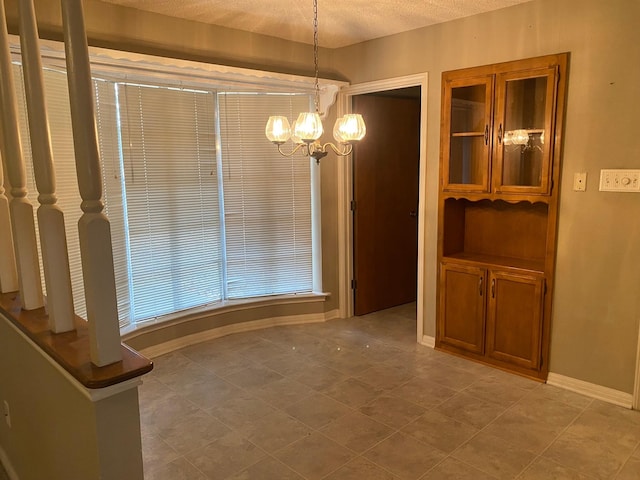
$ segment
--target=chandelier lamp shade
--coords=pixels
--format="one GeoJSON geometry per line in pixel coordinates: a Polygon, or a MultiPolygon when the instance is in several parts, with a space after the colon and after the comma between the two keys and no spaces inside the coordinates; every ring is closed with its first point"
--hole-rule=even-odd
{"type": "Polygon", "coordinates": [[[337,119],[333,129],[333,135],[338,145],[330,142],[322,144],[318,141],[324,132],[319,110],[318,53],[318,13],[317,6],[318,0],[313,0],[314,16],[313,24],[314,38],[313,48],[315,73],[314,92],[315,112],[301,112],[292,126],[285,116],[270,116],[265,129],[266,138],[277,146],[279,153],[284,156],[291,156],[299,151],[306,156],[313,157],[318,164],[320,159],[327,155],[330,150],[339,156],[349,155],[352,151],[353,143],[362,140],[366,133],[366,127],[361,114],[347,114],[337,119]],[[290,139],[295,144],[291,152],[286,152],[280,147],[290,139]]]}

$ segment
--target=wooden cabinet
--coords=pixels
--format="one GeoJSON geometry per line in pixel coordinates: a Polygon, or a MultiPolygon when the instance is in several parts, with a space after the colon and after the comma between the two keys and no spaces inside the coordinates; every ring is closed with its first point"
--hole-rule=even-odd
{"type": "Polygon", "coordinates": [[[483,354],[485,342],[485,287],[486,269],[462,264],[441,264],[440,287],[442,293],[440,297],[440,308],[439,329],[441,333],[441,341],[447,344],[472,353],[483,354]]]}
{"type": "Polygon", "coordinates": [[[436,347],[536,378],[545,379],[547,374],[558,205],[558,186],[568,53],[442,73],[441,169],[438,224],[439,291],[436,347]]]}
{"type": "Polygon", "coordinates": [[[495,267],[487,268],[449,261],[441,264],[441,284],[439,329],[441,333],[440,341],[457,349],[480,355],[485,355],[496,360],[536,370],[539,365],[541,345],[542,310],[544,290],[544,279],[542,274],[515,272],[495,267]]]}
{"type": "Polygon", "coordinates": [[[522,61],[443,73],[441,140],[442,190],[451,192],[546,195],[550,194],[554,141],[555,116],[562,56],[558,55],[522,61]]]}

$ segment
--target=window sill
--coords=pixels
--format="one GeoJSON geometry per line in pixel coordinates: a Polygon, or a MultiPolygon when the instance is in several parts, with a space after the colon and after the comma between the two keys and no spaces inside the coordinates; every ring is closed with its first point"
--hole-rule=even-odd
{"type": "Polygon", "coordinates": [[[190,309],[138,323],[121,329],[123,341],[133,343],[137,349],[150,358],[196,343],[221,337],[228,334],[280,325],[325,321],[327,317],[324,313],[293,315],[282,314],[274,317],[270,311],[264,317],[260,317],[260,309],[287,308],[298,305],[309,306],[326,301],[330,293],[305,293],[304,294],[278,295],[239,300],[231,300],[190,309]],[[237,314],[246,311],[246,320],[237,320],[237,314]],[[228,316],[236,317],[234,321],[228,323],[228,316]]]}

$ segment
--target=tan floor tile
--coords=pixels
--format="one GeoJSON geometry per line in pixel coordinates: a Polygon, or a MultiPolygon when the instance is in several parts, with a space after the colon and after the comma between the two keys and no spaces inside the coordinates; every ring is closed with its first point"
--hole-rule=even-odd
{"type": "Polygon", "coordinates": [[[582,411],[582,409],[565,403],[560,401],[549,399],[543,400],[537,393],[536,389],[532,394],[525,397],[510,408],[510,412],[524,416],[534,421],[544,423],[552,427],[566,427],[574,421],[582,411]]]}
{"type": "Polygon", "coordinates": [[[327,477],[325,477],[325,480],[399,480],[397,477],[366,459],[362,457],[358,457],[353,460],[327,477]]]}
{"type": "Polygon", "coordinates": [[[145,472],[154,471],[161,468],[179,458],[181,456],[157,435],[144,435],[141,439],[142,452],[143,458],[143,464],[145,472]]]}
{"type": "Polygon", "coordinates": [[[616,477],[615,476],[616,480],[640,480],[640,459],[634,458],[630,458],[626,463],[616,477]]]}
{"type": "Polygon", "coordinates": [[[366,458],[404,480],[414,480],[419,478],[435,465],[445,458],[445,454],[437,449],[428,446],[419,442],[412,437],[402,433],[396,433],[396,434],[382,442],[364,454],[366,458]]]}
{"type": "Polygon", "coordinates": [[[208,415],[204,412],[199,412],[189,417],[179,418],[170,426],[159,431],[158,434],[163,440],[177,452],[182,455],[206,445],[230,432],[230,429],[217,420],[208,415]]]}
{"type": "Polygon", "coordinates": [[[354,378],[348,378],[342,382],[334,385],[323,392],[327,395],[353,408],[356,408],[372,401],[383,393],[384,391],[354,378]]]}
{"type": "Polygon", "coordinates": [[[146,480],[209,480],[203,473],[199,471],[185,459],[181,457],[164,466],[145,473],[144,478],[146,480]]]}
{"type": "Polygon", "coordinates": [[[494,480],[497,478],[480,471],[473,467],[451,457],[448,457],[424,475],[420,480],[494,480]]]}
{"type": "Polygon", "coordinates": [[[256,389],[251,390],[252,394],[273,406],[280,409],[284,409],[303,398],[315,393],[312,388],[286,377],[256,389]]]}
{"type": "Polygon", "coordinates": [[[548,459],[541,457],[533,462],[517,480],[593,480],[594,477],[584,475],[567,467],[560,465],[548,459]]]}
{"type": "Polygon", "coordinates": [[[347,378],[347,374],[338,371],[321,364],[309,366],[303,373],[290,377],[293,379],[318,391],[325,390],[343,381],[347,378]]]}
{"type": "Polygon", "coordinates": [[[183,421],[188,417],[199,413],[200,409],[192,403],[179,396],[170,396],[160,401],[149,406],[142,406],[140,414],[141,424],[144,424],[148,430],[155,432],[173,426],[176,422],[183,421]]]}
{"type": "Polygon", "coordinates": [[[464,389],[464,393],[474,396],[488,402],[494,402],[508,407],[525,397],[531,391],[514,386],[507,382],[490,378],[484,378],[477,381],[468,387],[464,389]]]}
{"type": "Polygon", "coordinates": [[[565,428],[564,426],[552,426],[548,424],[533,420],[518,413],[513,412],[509,410],[503,414],[490,424],[482,431],[503,439],[516,447],[538,454],[542,452],[552,441],[560,435],[565,428]]]}
{"type": "Polygon", "coordinates": [[[499,479],[513,479],[536,457],[532,453],[515,447],[503,440],[488,434],[481,432],[453,453],[453,457],[499,479]]]}
{"type": "Polygon", "coordinates": [[[187,386],[180,392],[180,396],[184,399],[196,405],[200,408],[205,410],[219,404],[227,402],[238,396],[244,394],[242,389],[222,379],[211,379],[205,382],[196,382],[187,386]]]}
{"type": "Polygon", "coordinates": [[[484,401],[463,393],[460,393],[436,407],[435,410],[457,420],[468,424],[480,429],[483,428],[504,412],[506,408],[498,404],[484,401]]]}
{"type": "Polygon", "coordinates": [[[239,473],[228,478],[228,480],[304,480],[302,477],[274,458],[268,457],[255,464],[239,473]]]}
{"type": "Polygon", "coordinates": [[[543,453],[544,457],[576,470],[581,473],[601,479],[610,478],[620,469],[636,447],[637,443],[632,443],[623,437],[617,437],[609,435],[598,427],[589,428],[581,425],[577,426],[572,425],[543,453]]]}
{"type": "Polygon", "coordinates": [[[373,362],[356,351],[351,351],[347,348],[341,348],[329,354],[317,355],[311,358],[321,364],[348,375],[356,375],[366,370],[372,366],[373,362]]]}
{"type": "Polygon", "coordinates": [[[356,412],[350,412],[325,426],[320,431],[329,438],[341,445],[345,446],[358,453],[363,452],[391,435],[395,430],[372,419],[366,416],[356,412]]]}
{"type": "Polygon", "coordinates": [[[266,456],[264,452],[244,438],[233,432],[220,438],[203,448],[191,452],[185,456],[187,460],[211,479],[225,479],[233,474],[238,473],[244,469],[256,463],[266,456]]]}
{"type": "Polygon", "coordinates": [[[528,398],[534,398],[547,400],[551,400],[564,403],[578,409],[584,409],[593,402],[593,399],[568,390],[547,384],[541,384],[533,390],[528,398]]]}
{"type": "Polygon", "coordinates": [[[274,452],[311,434],[311,429],[307,426],[280,411],[276,411],[265,416],[247,425],[239,431],[243,436],[256,445],[268,452],[274,452]]]}
{"type": "Polygon", "coordinates": [[[226,375],[224,379],[237,386],[244,388],[258,388],[283,378],[282,375],[268,368],[260,366],[250,366],[230,375],[226,375]]]}
{"type": "Polygon", "coordinates": [[[383,365],[376,365],[355,376],[355,378],[376,388],[386,391],[390,391],[409,381],[414,376],[403,367],[387,365],[381,364],[383,365]]]}
{"type": "Polygon", "coordinates": [[[330,440],[318,432],[314,432],[309,436],[281,450],[275,454],[277,458],[298,473],[309,480],[313,480],[322,478],[341,467],[354,457],[354,453],[330,440]]]}
{"type": "Polygon", "coordinates": [[[421,370],[419,376],[429,381],[457,391],[467,388],[478,380],[478,375],[453,366],[443,365],[439,363],[433,362],[424,366],[421,370]]]}
{"type": "Polygon", "coordinates": [[[290,351],[290,352],[267,359],[263,362],[263,365],[285,376],[293,377],[304,373],[311,368],[319,365],[319,363],[300,353],[296,353],[290,351]]]}
{"type": "Polygon", "coordinates": [[[477,434],[479,430],[467,424],[459,422],[438,412],[433,411],[429,411],[403,428],[402,431],[424,443],[432,446],[444,452],[449,453],[453,451],[472,437],[477,434]]]}
{"type": "Polygon", "coordinates": [[[285,408],[284,411],[293,417],[312,428],[316,429],[320,428],[352,411],[346,406],[324,395],[317,393],[304,398],[300,401],[285,408]]]}
{"type": "Polygon", "coordinates": [[[216,405],[206,411],[211,415],[229,427],[236,429],[240,429],[275,411],[273,407],[262,400],[247,393],[243,392],[229,400],[216,405]]]}
{"type": "Polygon", "coordinates": [[[415,377],[404,384],[391,391],[392,395],[408,399],[424,408],[429,409],[434,407],[453,397],[457,392],[454,390],[428,380],[423,377],[415,377]]]}
{"type": "Polygon", "coordinates": [[[386,395],[378,398],[358,409],[361,413],[389,426],[396,429],[400,429],[424,413],[425,409],[402,398],[386,395]]]}

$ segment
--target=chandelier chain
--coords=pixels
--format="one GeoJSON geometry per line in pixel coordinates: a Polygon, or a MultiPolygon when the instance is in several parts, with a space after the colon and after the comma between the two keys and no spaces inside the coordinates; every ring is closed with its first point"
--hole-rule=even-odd
{"type": "Polygon", "coordinates": [[[313,40],[314,58],[315,76],[314,91],[315,95],[314,96],[315,112],[319,114],[319,77],[318,54],[318,10],[318,0],[313,0],[313,32],[314,36],[313,40]]]}

